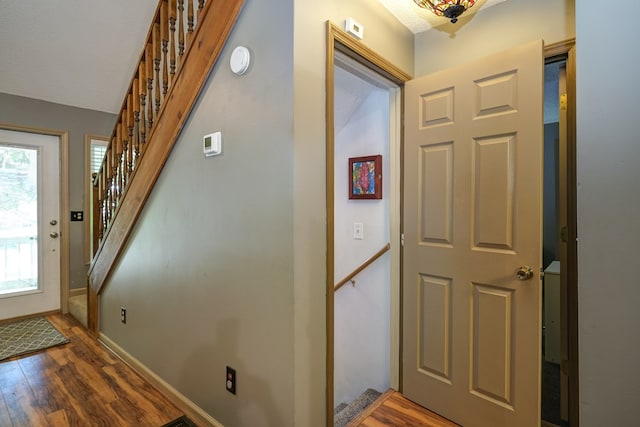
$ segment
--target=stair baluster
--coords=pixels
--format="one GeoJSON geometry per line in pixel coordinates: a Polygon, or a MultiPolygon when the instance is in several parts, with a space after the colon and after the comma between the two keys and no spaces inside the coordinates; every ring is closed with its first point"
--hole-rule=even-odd
{"type": "Polygon", "coordinates": [[[169,23],[167,17],[167,2],[168,1],[164,0],[161,5],[161,17],[160,26],[162,49],[162,97],[163,103],[167,93],[169,84],[168,79],[168,47],[169,39],[168,35],[169,29],[169,23]]]}
{"type": "Polygon", "coordinates": [[[194,6],[193,1],[195,0],[187,0],[188,22],[187,41],[190,42],[194,29],[194,6]]]}
{"type": "Polygon", "coordinates": [[[184,54],[185,45],[184,16],[184,0],[178,0],[178,6],[177,4],[178,12],[178,63],[181,64],[182,62],[182,58],[184,54]]]}
{"type": "Polygon", "coordinates": [[[175,74],[176,68],[176,23],[177,7],[176,0],[170,0],[169,5],[169,52],[170,56],[169,65],[170,65],[169,70],[170,75],[169,80],[169,85],[173,82],[175,74]]]}
{"type": "Polygon", "coordinates": [[[146,122],[145,118],[146,104],[146,70],[145,72],[146,63],[145,61],[141,61],[139,66],[138,73],[139,107],[136,112],[137,116],[137,122],[139,123],[140,135],[140,144],[139,149],[141,155],[146,139],[146,122]]]}
{"type": "Polygon", "coordinates": [[[157,117],[159,113],[161,104],[160,89],[160,72],[161,54],[160,31],[160,27],[156,22],[153,27],[153,50],[155,69],[154,83],[155,107],[154,117],[157,117]]]}
{"type": "Polygon", "coordinates": [[[153,77],[153,66],[154,62],[153,57],[153,48],[152,43],[147,43],[145,48],[145,52],[146,72],[148,106],[147,117],[148,129],[151,130],[153,126],[154,121],[153,108],[153,84],[154,86],[153,77]]]}

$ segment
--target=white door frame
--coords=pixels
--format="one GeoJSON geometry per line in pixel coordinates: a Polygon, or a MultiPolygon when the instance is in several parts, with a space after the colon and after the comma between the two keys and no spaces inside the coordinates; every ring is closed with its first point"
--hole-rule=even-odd
{"type": "Polygon", "coordinates": [[[69,196],[68,185],[69,181],[68,166],[68,132],[64,131],[49,129],[22,126],[0,123],[0,129],[14,131],[46,135],[58,137],[60,146],[60,214],[59,218],[60,230],[60,300],[61,312],[65,315],[68,311],[69,281],[69,218],[70,214],[69,205],[69,196]]]}

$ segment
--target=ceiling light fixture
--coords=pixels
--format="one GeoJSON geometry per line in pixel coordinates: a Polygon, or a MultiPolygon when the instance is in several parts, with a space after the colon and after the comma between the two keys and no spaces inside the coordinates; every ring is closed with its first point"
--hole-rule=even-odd
{"type": "Polygon", "coordinates": [[[477,0],[413,0],[417,5],[431,11],[438,16],[443,16],[450,19],[452,23],[456,23],[460,15],[475,4],[477,0]]]}

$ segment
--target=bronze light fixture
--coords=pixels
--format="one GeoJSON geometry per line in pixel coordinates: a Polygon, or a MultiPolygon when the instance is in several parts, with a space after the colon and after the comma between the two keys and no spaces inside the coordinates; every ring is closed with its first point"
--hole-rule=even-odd
{"type": "Polygon", "coordinates": [[[431,11],[438,16],[443,16],[450,19],[452,23],[456,23],[460,15],[475,4],[477,0],[413,0],[417,5],[431,11]]]}

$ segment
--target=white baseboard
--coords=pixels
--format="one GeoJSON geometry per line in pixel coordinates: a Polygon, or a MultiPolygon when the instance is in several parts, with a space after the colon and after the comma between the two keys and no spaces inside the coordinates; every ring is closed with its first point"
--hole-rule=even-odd
{"type": "Polygon", "coordinates": [[[104,346],[140,375],[175,404],[178,408],[184,412],[186,416],[200,426],[213,427],[225,427],[221,423],[216,420],[199,407],[193,402],[169,384],[131,355],[102,333],[99,333],[98,341],[104,346]]]}
{"type": "Polygon", "coordinates": [[[86,288],[76,288],[74,289],[70,289],[69,292],[69,297],[72,297],[80,295],[85,295],[87,292],[86,288]]]}

